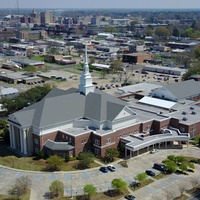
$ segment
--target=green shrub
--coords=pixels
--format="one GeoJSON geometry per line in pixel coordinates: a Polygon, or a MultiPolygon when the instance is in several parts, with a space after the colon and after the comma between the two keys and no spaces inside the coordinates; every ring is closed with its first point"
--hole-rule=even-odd
{"type": "Polygon", "coordinates": [[[75,157],[70,157],[70,161],[73,161],[78,159],[75,157]]]}
{"type": "Polygon", "coordinates": [[[128,166],[127,161],[122,161],[118,163],[120,164],[120,165],[126,168],[128,168],[128,166]]]}

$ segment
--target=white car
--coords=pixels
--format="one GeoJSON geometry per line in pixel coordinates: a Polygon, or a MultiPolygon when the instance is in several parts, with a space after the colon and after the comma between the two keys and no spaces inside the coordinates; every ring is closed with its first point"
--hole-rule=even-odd
{"type": "Polygon", "coordinates": [[[152,154],[153,154],[159,151],[157,150],[159,149],[154,149],[149,152],[152,154]]]}
{"type": "Polygon", "coordinates": [[[112,172],[114,172],[116,170],[114,166],[112,165],[108,165],[107,168],[112,172]]]}

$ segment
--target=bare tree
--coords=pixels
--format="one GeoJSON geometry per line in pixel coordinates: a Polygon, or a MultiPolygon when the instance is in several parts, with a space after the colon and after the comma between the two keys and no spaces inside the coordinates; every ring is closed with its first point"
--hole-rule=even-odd
{"type": "Polygon", "coordinates": [[[21,189],[25,191],[28,187],[29,189],[31,185],[31,180],[27,175],[25,176],[21,176],[21,177],[16,179],[16,185],[20,187],[21,189]]]}
{"type": "Polygon", "coordinates": [[[181,194],[181,198],[183,194],[186,190],[186,188],[187,188],[185,183],[180,183],[178,186],[178,190],[179,190],[181,194]]]}
{"type": "Polygon", "coordinates": [[[25,193],[27,188],[30,188],[31,184],[31,179],[27,176],[23,176],[21,177],[16,179],[15,184],[12,186],[11,187],[8,191],[8,194],[12,195],[16,195],[18,199],[19,197],[19,196],[25,193]]]}
{"type": "Polygon", "coordinates": [[[153,195],[151,198],[151,200],[163,200],[163,196],[156,194],[158,195],[153,195]]]}
{"type": "Polygon", "coordinates": [[[190,178],[190,182],[193,188],[193,191],[194,189],[199,183],[200,182],[199,177],[195,176],[194,176],[190,178]]]}
{"type": "Polygon", "coordinates": [[[165,192],[165,196],[167,200],[173,200],[174,198],[174,191],[170,190],[166,190],[165,192]]]}

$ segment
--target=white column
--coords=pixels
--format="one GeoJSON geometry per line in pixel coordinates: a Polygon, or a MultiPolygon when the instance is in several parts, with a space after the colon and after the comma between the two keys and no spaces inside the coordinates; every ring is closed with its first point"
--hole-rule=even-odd
{"type": "Polygon", "coordinates": [[[15,135],[14,126],[12,125],[11,124],[12,136],[13,142],[12,140],[13,145],[13,149],[17,148],[16,147],[16,142],[15,135]]]}
{"type": "Polygon", "coordinates": [[[11,125],[9,125],[9,131],[10,143],[10,147],[13,148],[13,135],[11,125]]]}
{"type": "Polygon", "coordinates": [[[23,153],[23,145],[24,147],[23,142],[24,142],[23,139],[23,131],[24,130],[20,129],[20,139],[21,149],[21,153],[23,153]]]}
{"type": "Polygon", "coordinates": [[[23,130],[23,134],[24,138],[23,136],[24,140],[23,139],[24,146],[24,154],[27,154],[27,135],[26,130],[23,130]]]}

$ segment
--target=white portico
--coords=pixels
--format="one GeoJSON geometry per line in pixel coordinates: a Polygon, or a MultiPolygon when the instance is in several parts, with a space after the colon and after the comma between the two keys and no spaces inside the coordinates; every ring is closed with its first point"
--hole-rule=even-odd
{"type": "Polygon", "coordinates": [[[29,148],[32,148],[31,139],[33,138],[30,138],[31,135],[28,136],[28,133],[29,129],[25,129],[15,124],[10,123],[9,125],[10,143],[10,148],[11,148],[16,151],[19,152],[24,155],[29,155],[32,151],[33,150],[29,148]]]}

